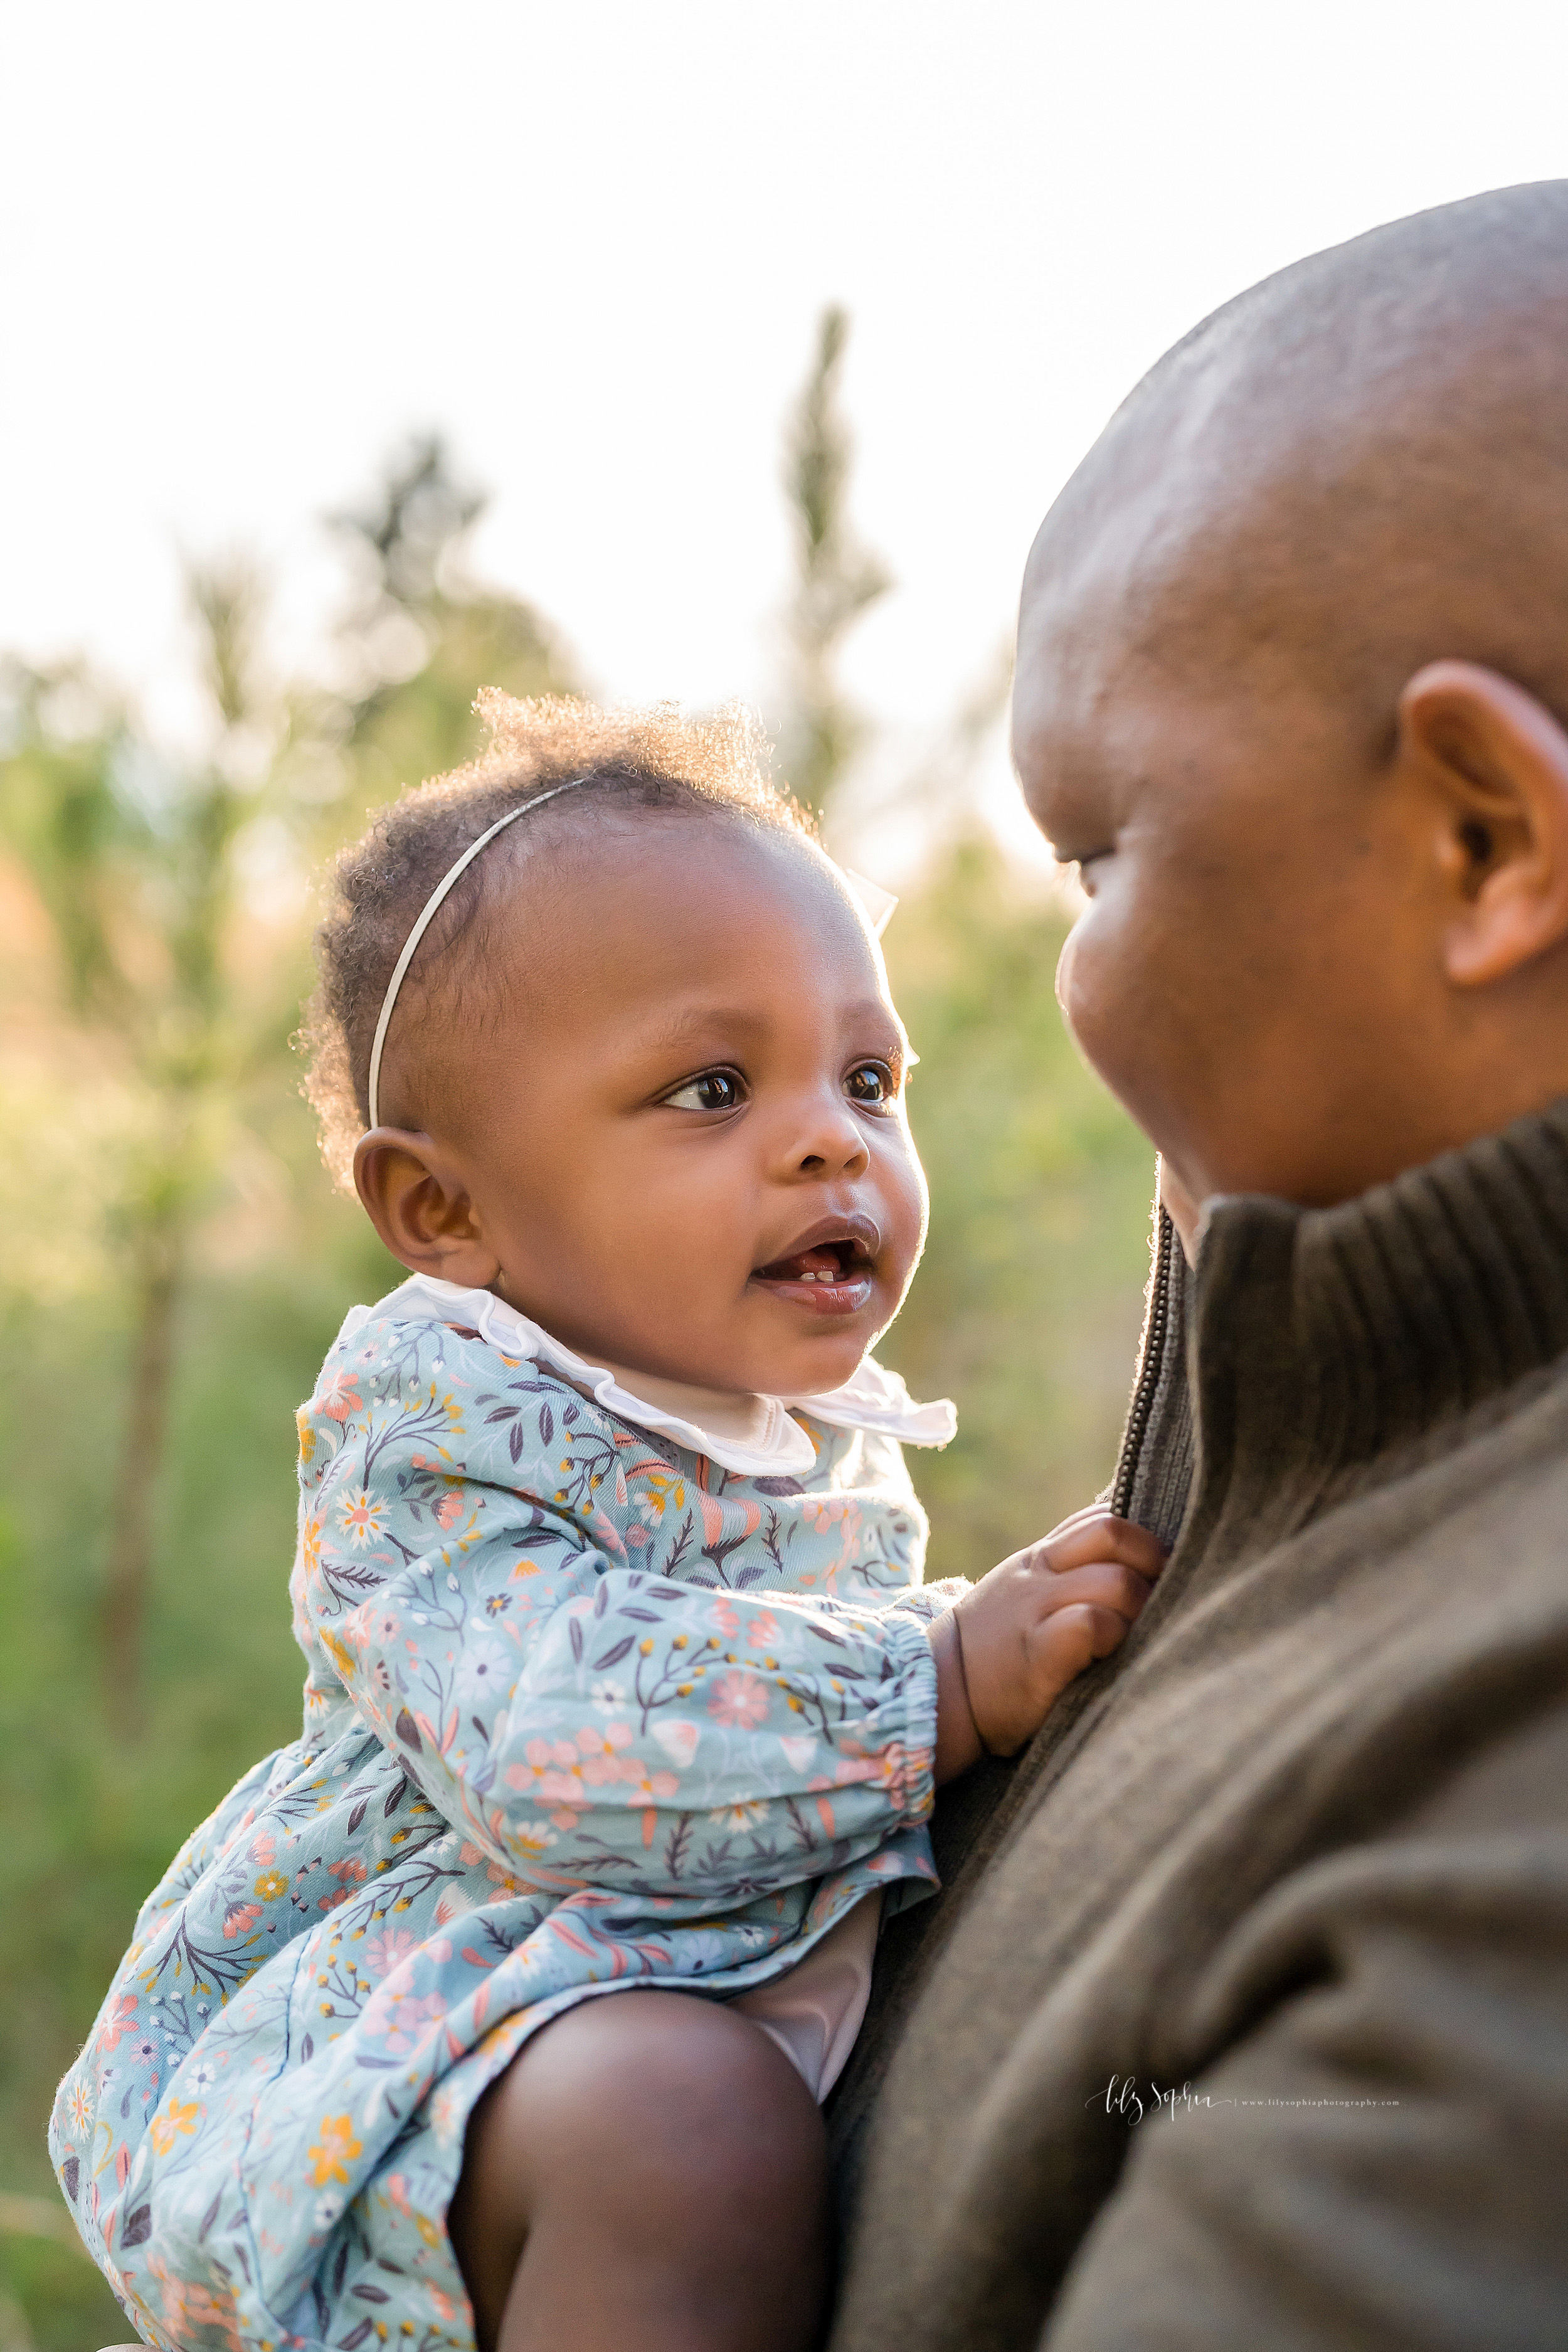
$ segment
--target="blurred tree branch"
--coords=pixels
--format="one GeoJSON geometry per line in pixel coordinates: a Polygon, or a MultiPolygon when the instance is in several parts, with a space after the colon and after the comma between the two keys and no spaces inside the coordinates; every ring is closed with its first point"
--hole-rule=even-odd
{"type": "Polygon", "coordinates": [[[79,672],[12,671],[11,753],[0,768],[0,832],[31,876],[58,941],[67,1003],[78,1025],[115,1047],[145,1100],[148,1117],[123,1169],[115,1223],[132,1308],[128,1412],[115,1486],[101,1607],[105,1706],[125,1736],[139,1729],[154,1493],[165,1437],[177,1317],[193,1212],[211,1179],[212,1100],[231,1078],[243,1013],[225,961],[225,935],[234,894],[234,842],[258,795],[230,756],[243,730],[265,730],[273,717],[254,682],[254,645],[261,607],[260,582],[247,565],[187,566],[187,588],[216,722],[211,760],[184,769],[154,761],[125,717],[79,672]]]}
{"type": "Polygon", "coordinates": [[[863,727],[838,684],[838,656],[847,631],[891,585],[890,576],[876,558],[858,545],[847,515],[847,492],[853,449],[839,405],[839,384],[849,325],[845,310],[830,306],[821,315],[813,362],[787,428],[784,484],[795,531],[796,580],[785,626],[791,708],[783,744],[784,772],[798,798],[824,813],[862,740],[863,727]]]}
{"type": "Polygon", "coordinates": [[[365,675],[353,691],[345,749],[372,802],[471,757],[477,737],[471,705],[479,684],[495,685],[520,698],[580,691],[574,664],[550,624],[526,601],[480,587],[466,569],[466,541],[488,504],[484,495],[458,482],[440,436],[422,436],[385,472],[378,496],[363,509],[331,518],[334,526],[369,563],[369,593],[343,633],[345,646],[357,653],[365,675]]]}

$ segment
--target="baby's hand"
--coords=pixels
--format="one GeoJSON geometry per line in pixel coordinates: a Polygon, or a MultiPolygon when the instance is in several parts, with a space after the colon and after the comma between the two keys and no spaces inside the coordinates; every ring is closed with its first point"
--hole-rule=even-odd
{"type": "Polygon", "coordinates": [[[985,1576],[928,1629],[938,1671],[938,1723],[935,1778],[939,1785],[964,1770],[984,1752],[1005,1757],[1016,1753],[1035,1734],[1056,1698],[1084,1667],[1117,1649],[1140,1612],[1164,1562],[1164,1549],[1149,1531],[1096,1508],[1078,1513],[1042,1541],[1014,1555],[985,1576]]]}

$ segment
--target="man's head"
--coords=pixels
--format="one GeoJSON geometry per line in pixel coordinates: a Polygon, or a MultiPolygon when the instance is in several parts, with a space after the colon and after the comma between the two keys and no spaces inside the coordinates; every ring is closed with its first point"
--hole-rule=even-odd
{"type": "Polygon", "coordinates": [[[1247,1189],[1331,1203],[1568,1091],[1568,181],[1500,192],[1401,222],[1295,266],[1231,303],[1170,352],[1122,407],[1045,520],[1029,560],[1020,618],[1014,751],[1029,806],[1063,859],[1079,861],[1089,902],[1064,956],[1058,992],[1076,1035],[1194,1199],[1247,1189]]]}

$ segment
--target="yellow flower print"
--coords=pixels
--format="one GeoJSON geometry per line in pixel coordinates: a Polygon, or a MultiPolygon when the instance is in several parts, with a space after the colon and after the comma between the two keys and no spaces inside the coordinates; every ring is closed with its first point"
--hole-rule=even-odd
{"type": "Polygon", "coordinates": [[[277,1900],[288,1892],[289,1882],[285,1873],[273,1869],[263,1872],[255,1881],[254,1891],[256,1895],[268,1902],[277,1900]]]}
{"type": "Polygon", "coordinates": [[[167,2154],[179,2136],[193,2136],[202,2112],[199,2103],[182,2104],[172,2100],[166,2112],[153,2116],[150,2128],[151,2135],[156,2153],[161,2156],[167,2154]]]}
{"type": "MultiPolygon", "coordinates": [[[[319,1631],[322,1645],[345,1682],[349,1681],[357,1670],[357,1662],[353,1653],[337,1634],[322,1626],[319,1631]]],[[[321,1802],[324,1807],[331,1801],[324,1798],[321,1802]]]]}
{"type": "Polygon", "coordinates": [[[313,1459],[317,1443],[316,1433],[306,1408],[297,1410],[296,1418],[299,1439],[299,1457],[301,1467],[308,1466],[313,1459]]]}
{"type": "Polygon", "coordinates": [[[321,2126],[321,2144],[310,2147],[307,2152],[311,2163],[311,2184],[320,2189],[334,2179],[347,2186],[349,2178],[347,2165],[362,2152],[362,2144],[353,2135],[352,2116],[323,2116],[321,2126]]]}

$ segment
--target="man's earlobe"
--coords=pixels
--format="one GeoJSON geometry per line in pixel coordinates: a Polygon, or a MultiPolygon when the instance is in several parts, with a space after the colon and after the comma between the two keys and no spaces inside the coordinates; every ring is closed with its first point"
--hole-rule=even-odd
{"type": "Polygon", "coordinates": [[[473,1287],[489,1286],[499,1271],[499,1262],[485,1242],[467,1192],[427,1134],[382,1126],[363,1136],[354,1152],[353,1175],[359,1197],[385,1247],[405,1267],[473,1287]]]}
{"type": "Polygon", "coordinates": [[[1568,734],[1551,711],[1523,688],[1481,665],[1446,659],[1428,665],[1410,679],[1400,698],[1400,756],[1420,790],[1426,822],[1436,827],[1435,857],[1448,910],[1443,942],[1445,976],[1458,987],[1477,987],[1498,982],[1568,940],[1568,734]]]}

